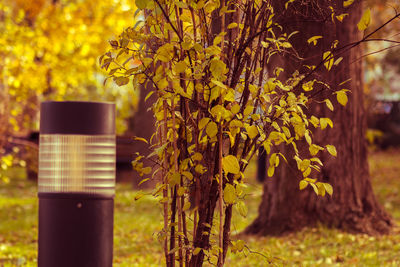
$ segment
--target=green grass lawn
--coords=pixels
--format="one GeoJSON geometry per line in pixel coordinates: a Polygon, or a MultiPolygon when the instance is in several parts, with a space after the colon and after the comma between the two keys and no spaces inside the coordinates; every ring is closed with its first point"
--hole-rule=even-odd
{"type": "MultiPolygon", "coordinates": [[[[274,237],[244,237],[250,250],[236,254],[230,254],[227,259],[226,266],[371,266],[400,266],[400,230],[396,227],[391,235],[376,237],[371,237],[364,235],[354,235],[321,226],[278,238],[274,237]]],[[[156,234],[162,229],[161,209],[155,200],[146,196],[137,201],[133,200],[137,192],[132,191],[128,185],[118,185],[115,207],[114,250],[114,266],[130,266],[163,266],[163,253],[156,234]]],[[[15,170],[11,175],[11,183],[7,185],[0,184],[0,266],[36,266],[37,248],[37,211],[38,205],[36,184],[24,180],[21,170],[15,170]]],[[[391,213],[396,222],[400,223],[400,176],[400,150],[371,153],[369,161],[374,188],[378,198],[387,211],[391,213]]],[[[242,230],[256,217],[258,206],[262,192],[262,187],[249,178],[249,188],[252,193],[247,200],[249,211],[247,218],[236,217],[233,223],[234,233],[238,233],[242,230]]],[[[252,166],[247,173],[248,178],[254,176],[256,167],[252,166]]]]}

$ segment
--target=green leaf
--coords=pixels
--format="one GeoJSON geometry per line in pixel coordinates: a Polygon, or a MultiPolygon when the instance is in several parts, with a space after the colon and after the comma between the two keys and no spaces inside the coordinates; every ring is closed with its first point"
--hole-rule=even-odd
{"type": "Polygon", "coordinates": [[[357,26],[359,31],[364,31],[370,25],[371,21],[371,10],[368,8],[364,13],[362,17],[358,23],[357,26]]]}
{"type": "Polygon", "coordinates": [[[224,172],[228,173],[239,174],[240,170],[240,166],[238,161],[236,157],[232,155],[228,155],[222,159],[222,165],[224,172]]]}
{"type": "Polygon", "coordinates": [[[212,121],[208,124],[207,125],[206,130],[206,134],[211,138],[215,137],[217,135],[218,131],[218,127],[216,123],[212,121]]]}
{"type": "Polygon", "coordinates": [[[342,106],[345,106],[347,104],[348,100],[348,99],[347,95],[345,91],[341,90],[336,92],[337,100],[342,106]]]}
{"type": "Polygon", "coordinates": [[[228,183],[225,187],[224,190],[223,194],[224,202],[229,205],[234,204],[236,200],[236,191],[234,186],[228,183]]]}
{"type": "Polygon", "coordinates": [[[336,157],[337,156],[337,152],[335,146],[331,145],[326,145],[326,148],[327,150],[331,155],[336,157]]]}
{"type": "Polygon", "coordinates": [[[308,181],[302,180],[299,182],[299,186],[300,190],[301,190],[305,189],[308,185],[310,183],[306,182],[308,181]]]}

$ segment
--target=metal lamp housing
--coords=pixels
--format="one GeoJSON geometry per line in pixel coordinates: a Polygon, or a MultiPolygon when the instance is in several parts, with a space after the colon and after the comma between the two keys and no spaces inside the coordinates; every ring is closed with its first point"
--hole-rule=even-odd
{"type": "Polygon", "coordinates": [[[99,102],[86,102],[70,101],[62,102],[51,101],[42,103],[41,108],[40,127],[38,191],[39,199],[39,236],[38,267],[45,267],[111,267],[113,254],[113,216],[115,189],[116,143],[115,138],[115,105],[111,103],[99,102]]]}

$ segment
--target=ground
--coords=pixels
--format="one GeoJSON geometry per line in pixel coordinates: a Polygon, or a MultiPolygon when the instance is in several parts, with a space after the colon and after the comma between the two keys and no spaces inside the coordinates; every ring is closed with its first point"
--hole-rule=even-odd
{"type": "MultiPolygon", "coordinates": [[[[279,238],[264,237],[260,238],[250,237],[242,237],[246,242],[248,248],[243,253],[229,254],[227,259],[226,266],[232,267],[259,266],[400,266],[400,228],[396,227],[390,235],[377,237],[344,233],[334,229],[328,229],[322,226],[306,229],[300,232],[279,238]]],[[[129,185],[117,185],[114,238],[114,267],[123,266],[129,267],[140,266],[163,266],[163,255],[157,234],[162,228],[161,210],[151,197],[146,196],[137,201],[133,200],[138,192],[131,191],[129,185]]],[[[34,183],[26,181],[23,177],[23,170],[14,168],[11,181],[8,185],[0,184],[0,266],[36,266],[37,248],[37,189],[34,183]]],[[[380,202],[393,217],[396,223],[400,225],[400,181],[399,177],[400,169],[400,149],[370,153],[369,162],[374,190],[380,202]]],[[[262,187],[255,182],[255,167],[251,166],[247,174],[249,183],[247,203],[249,210],[247,218],[242,218],[236,213],[236,218],[233,222],[235,233],[239,233],[256,217],[261,193],[262,187]]]]}

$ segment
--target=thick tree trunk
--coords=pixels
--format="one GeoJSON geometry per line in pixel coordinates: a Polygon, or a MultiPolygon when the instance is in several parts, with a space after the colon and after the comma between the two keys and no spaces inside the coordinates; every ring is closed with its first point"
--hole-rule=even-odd
{"type": "MultiPolygon", "coordinates": [[[[283,164],[275,171],[276,175],[271,178],[267,178],[264,184],[264,192],[259,210],[259,215],[256,219],[246,230],[246,234],[269,235],[277,235],[298,230],[306,226],[315,225],[318,221],[329,226],[352,232],[372,234],[381,234],[388,233],[392,224],[390,217],[377,202],[370,183],[365,136],[366,122],[363,104],[363,82],[362,63],[358,60],[363,53],[359,45],[343,55],[343,60],[338,66],[334,66],[331,71],[321,70],[316,73],[323,81],[328,81],[334,91],[344,88],[352,90],[348,95],[349,101],[345,108],[335,103],[333,113],[321,104],[315,105],[309,109],[320,117],[330,117],[334,124],[334,129],[314,132],[313,141],[318,144],[331,144],[337,147],[338,157],[334,158],[327,153],[318,154],[324,164],[322,171],[318,175],[319,180],[330,183],[333,187],[333,196],[318,197],[310,186],[300,192],[299,183],[301,175],[292,161],[287,165],[283,164]],[[352,79],[339,88],[340,83],[351,78],[352,79]]],[[[301,69],[301,64],[315,65],[322,57],[313,60],[312,56],[319,55],[326,51],[330,50],[331,42],[339,40],[339,47],[358,40],[362,37],[359,32],[356,25],[361,16],[362,8],[361,1],[356,0],[348,10],[340,10],[344,13],[349,13],[342,23],[337,21],[333,24],[329,15],[325,20],[314,13],[309,17],[311,4],[297,7],[300,12],[284,13],[280,22],[290,33],[297,29],[301,32],[294,41],[294,46],[306,61],[298,62],[288,59],[284,59],[285,71],[297,69],[301,69]],[[323,35],[316,48],[310,49],[306,46],[307,39],[316,35],[323,35]]],[[[332,91],[325,90],[318,98],[332,98],[332,91]]],[[[277,8],[276,12],[283,12],[282,1],[276,0],[274,4],[277,8]]],[[[342,1],[330,1],[331,5],[336,3],[338,8],[342,8],[342,1]]],[[[307,146],[300,146],[300,150],[308,150],[307,146]]],[[[309,2],[315,4],[315,0],[309,2]]]]}

